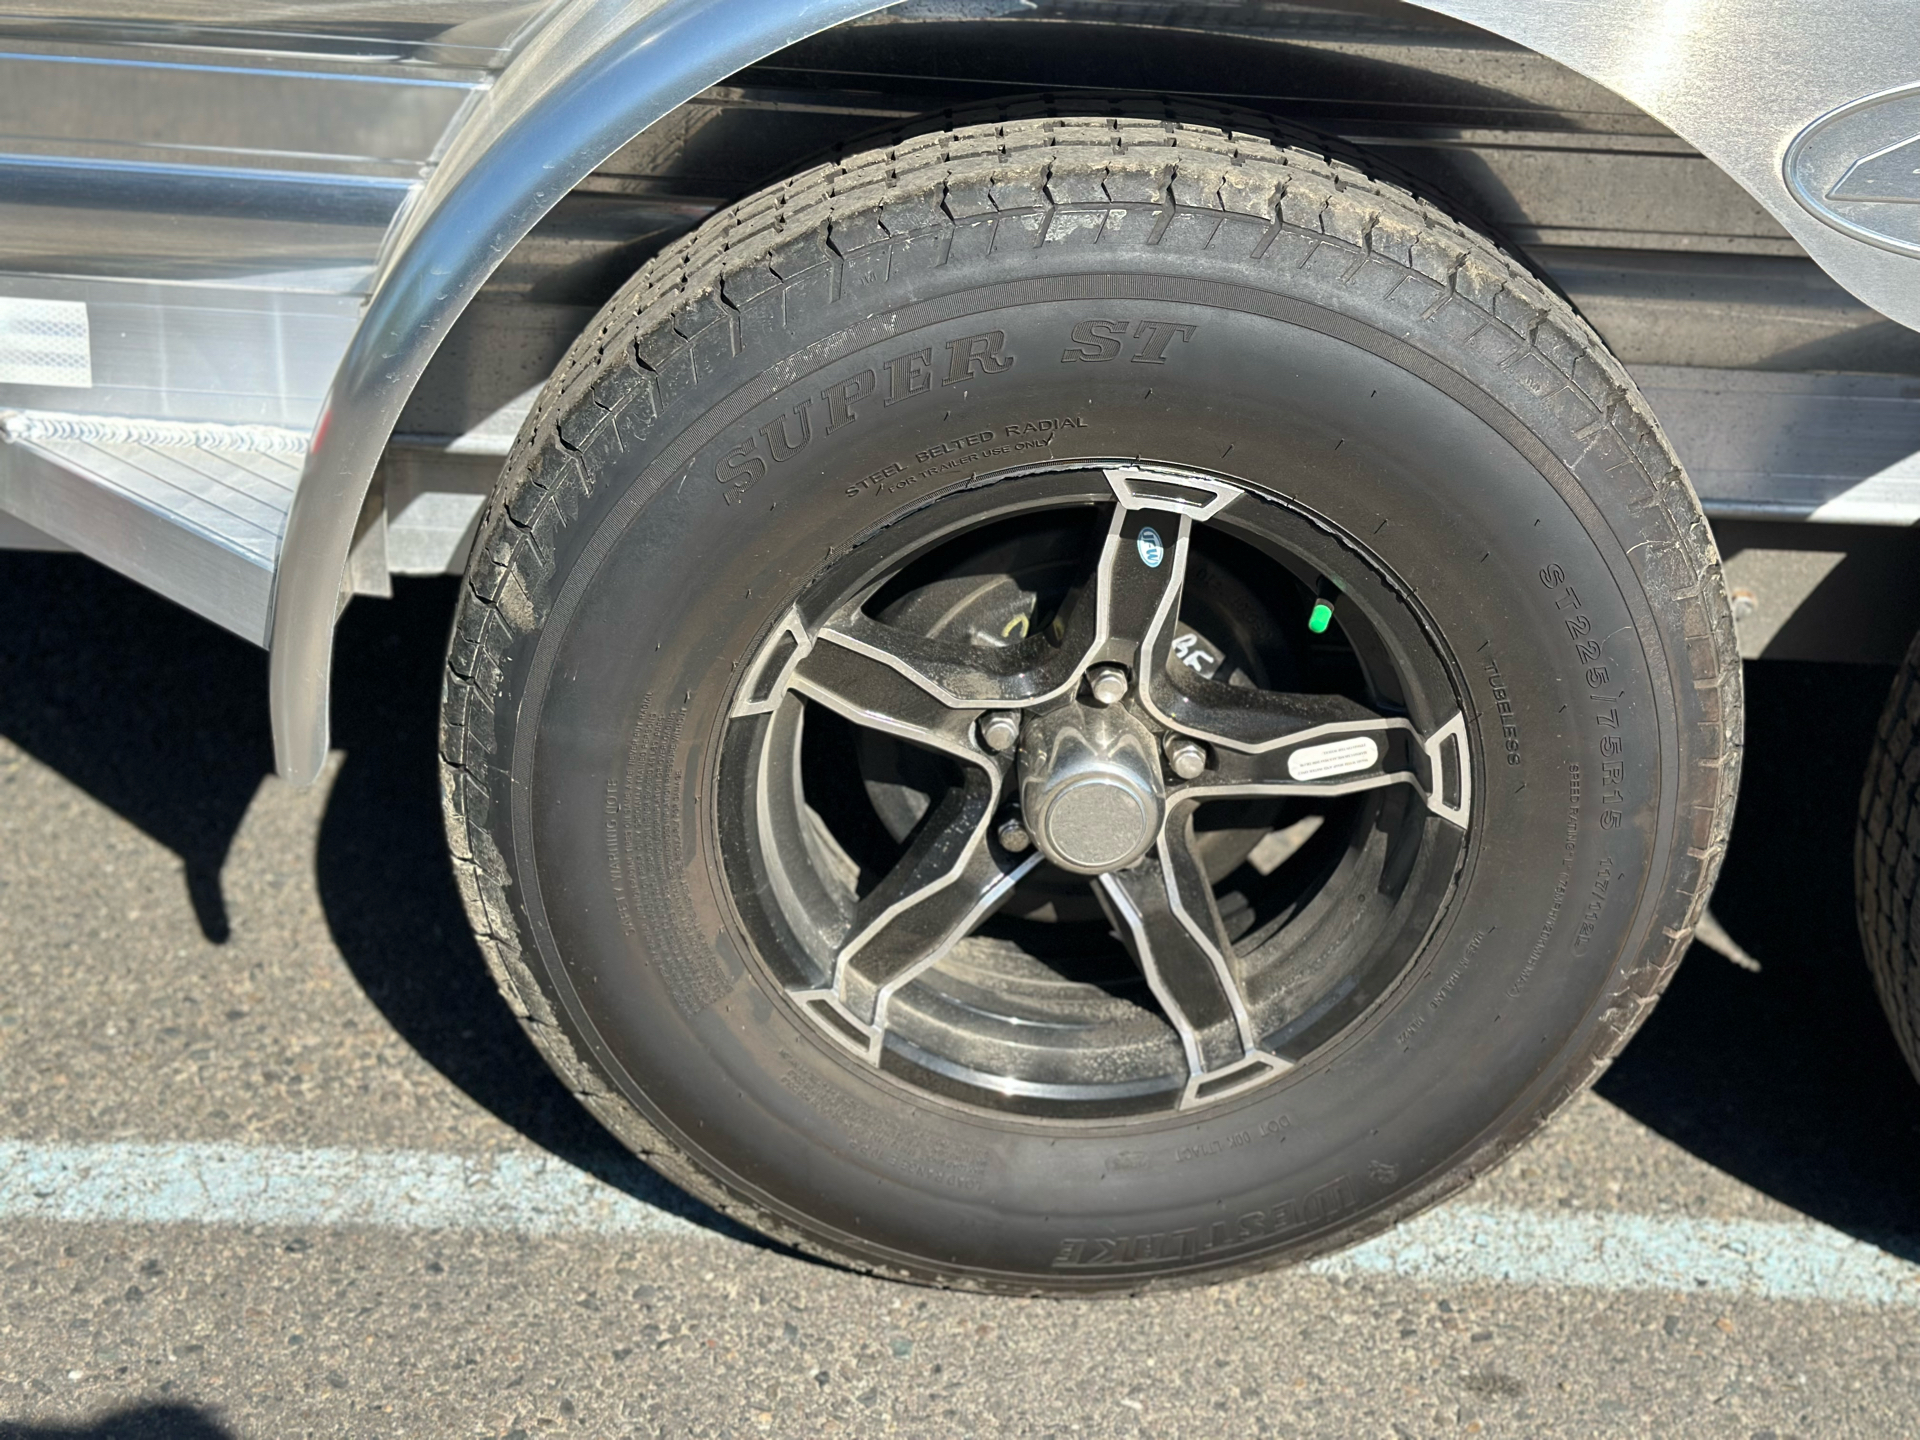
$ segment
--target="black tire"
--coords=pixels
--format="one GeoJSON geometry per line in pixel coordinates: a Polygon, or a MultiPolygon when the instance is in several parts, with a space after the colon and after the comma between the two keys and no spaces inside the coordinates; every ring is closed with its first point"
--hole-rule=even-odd
{"type": "Polygon", "coordinates": [[[1593,1079],[1637,1027],[1672,974],[1713,884],[1731,820],[1740,751],[1740,674],[1718,562],[1696,499],[1631,380],[1563,301],[1494,245],[1407,192],[1298,147],[1175,122],[1035,117],[926,133],[811,171],[727,210],[647,265],[574,348],[528,420],[481,525],[451,644],[442,727],[446,816],[465,901],[502,990],[554,1067],[613,1132],[674,1182],[769,1236],[865,1270],[922,1282],[1016,1291],[1139,1290],[1309,1257],[1374,1233],[1484,1173],[1593,1079]],[[1303,526],[1352,559],[1341,613],[1429,637],[1424,671],[1464,715],[1468,769],[1456,775],[1430,747],[1426,787],[1474,804],[1463,841],[1412,805],[1432,918],[1356,1007],[1266,1083],[1200,1108],[1078,1118],[991,1108],[863,1063],[802,1013],[751,876],[753,838],[731,820],[728,758],[790,606],[1005,491],[1132,460],[1226,476],[1260,524],[1303,526]]]}
{"type": "Polygon", "coordinates": [[[1863,787],[1855,849],[1856,893],[1862,942],[1880,999],[1902,1050],[1915,1074],[1920,1079],[1920,886],[1920,712],[1920,637],[1916,637],[1900,668],[1880,720],[1863,787]]]}

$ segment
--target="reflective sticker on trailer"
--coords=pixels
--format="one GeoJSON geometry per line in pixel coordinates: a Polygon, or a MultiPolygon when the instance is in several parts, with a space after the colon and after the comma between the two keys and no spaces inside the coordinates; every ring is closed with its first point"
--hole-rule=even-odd
{"type": "Polygon", "coordinates": [[[0,297],[0,383],[50,387],[91,388],[92,380],[88,309],[84,302],[0,297]]]}

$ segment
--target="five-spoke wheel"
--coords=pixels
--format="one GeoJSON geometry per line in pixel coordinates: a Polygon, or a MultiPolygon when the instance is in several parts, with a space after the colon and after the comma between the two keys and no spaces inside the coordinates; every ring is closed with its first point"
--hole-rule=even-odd
{"type": "MultiPolygon", "coordinates": [[[[1408,714],[1402,677],[1349,670],[1349,691],[1256,685],[1260,651],[1294,660],[1311,644],[1338,651],[1347,629],[1323,640],[1350,576],[1393,590],[1348,541],[1302,545],[1301,516],[1222,479],[1165,469],[1115,465],[1050,479],[1054,501],[1000,526],[987,555],[960,536],[886,566],[815,620],[792,609],[746,669],[730,716],[741,737],[731,778],[750,797],[740,809],[746,903],[808,962],[784,979],[792,999],[835,1041],[884,1068],[904,993],[984,926],[1030,881],[1056,891],[1076,878],[1087,884],[1180,1048],[1178,1085],[1145,1085],[1182,1109],[1235,1094],[1290,1069],[1302,1056],[1273,1038],[1296,1014],[1264,1013],[1249,988],[1286,989],[1283,977],[1249,975],[1280,932],[1243,945],[1216,898],[1223,849],[1203,821],[1215,804],[1236,804],[1242,865],[1275,829],[1258,832],[1259,815],[1382,789],[1404,788],[1421,831],[1428,816],[1459,836],[1469,827],[1472,785],[1465,725],[1456,707],[1423,728],[1408,714]],[[912,794],[915,812],[882,863],[862,867],[840,797],[809,793],[802,751],[808,713],[818,709],[888,744],[863,748],[890,770],[940,774],[912,794]],[[1229,514],[1267,545],[1267,574],[1239,587],[1261,612],[1239,616],[1243,640],[1232,648],[1195,626],[1207,603],[1187,604],[1199,531],[1229,514]],[[1059,492],[1062,479],[1104,487],[1106,504],[1059,492]],[[1073,498],[1085,524],[1061,526],[1062,501],[1073,498]],[[1029,579],[1052,563],[1057,583],[1029,579]],[[1311,572],[1313,603],[1300,604],[1311,572]]],[[[933,1065],[999,1097],[1034,1095],[1031,1056],[981,1060],[974,1042],[966,1064],[933,1065]]],[[[1355,629],[1417,631],[1403,594],[1392,617],[1349,614],[1355,629]]],[[[935,1060],[909,1019],[899,1052],[935,1060]]]]}

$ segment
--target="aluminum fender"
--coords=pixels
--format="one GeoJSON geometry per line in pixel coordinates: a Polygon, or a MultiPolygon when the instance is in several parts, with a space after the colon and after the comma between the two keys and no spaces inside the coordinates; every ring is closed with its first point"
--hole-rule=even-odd
{"type": "MultiPolygon", "coordinates": [[[[559,0],[551,16],[475,108],[431,180],[398,222],[366,314],[332,382],[289,520],[275,584],[270,687],[278,769],[295,784],[312,783],[325,759],[332,632],[354,527],[384,445],[410,392],[459,314],[510,249],[554,203],[616,149],[701,90],[792,42],[888,5],[892,0],[559,0]]],[[[1790,145],[1812,122],[1856,100],[1920,82],[1920,32],[1910,0],[1414,0],[1419,5],[1531,48],[1607,86],[1653,115],[1721,166],[1761,202],[1836,281],[1887,316],[1920,330],[1920,262],[1836,228],[1796,202],[1783,171],[1790,145]]]]}
{"type": "Polygon", "coordinates": [[[1888,236],[1813,209],[1820,190],[1840,180],[1848,160],[1867,156],[1827,157],[1829,174],[1795,174],[1810,202],[1796,198],[1788,172],[1789,148],[1816,120],[1870,97],[1882,97],[1895,138],[1920,137],[1920,103],[1889,94],[1920,85],[1920,8],[1911,0],[1410,0],[1414,3],[1526,46],[1606,86],[1649,113],[1716,163],[1763,204],[1825,271],[1862,301],[1912,329],[1920,328],[1920,247],[1902,244],[1920,210],[1920,184],[1875,209],[1890,220],[1888,236]]]}
{"type": "Polygon", "coordinates": [[[310,785],[320,773],[328,747],[328,693],[333,632],[353,533],[378,461],[407,398],[458,316],[507,253],[561,197],[622,145],[686,100],[751,63],[822,29],[882,8],[892,0],[563,0],[476,106],[422,193],[398,221],[366,312],[328,390],[288,521],[275,583],[270,665],[270,695],[278,772],[292,784],[310,785]]]}

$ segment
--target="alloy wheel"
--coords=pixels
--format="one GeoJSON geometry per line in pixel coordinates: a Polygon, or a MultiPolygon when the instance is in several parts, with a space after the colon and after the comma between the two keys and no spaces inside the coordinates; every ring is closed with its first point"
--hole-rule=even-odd
{"type": "Polygon", "coordinates": [[[742,673],[722,746],[723,851],[733,901],[787,997],[844,1053],[926,1093],[997,1110],[1096,1120],[1208,1105],[1264,1086],[1321,1051],[1387,991],[1443,910],[1472,819],[1472,768],[1454,674],[1407,588],[1323,519],[1233,478],[1118,464],[1010,475],[929,509],[928,524],[868,540],[800,597],[742,673]]]}

